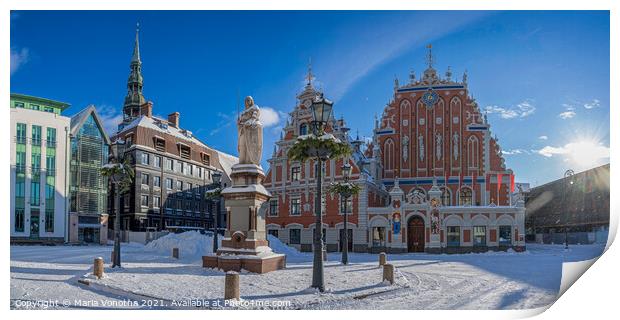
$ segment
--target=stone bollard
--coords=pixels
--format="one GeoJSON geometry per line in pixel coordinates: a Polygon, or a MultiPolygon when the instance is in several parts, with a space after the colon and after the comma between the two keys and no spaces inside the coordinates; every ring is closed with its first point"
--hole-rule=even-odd
{"type": "Polygon", "coordinates": [[[103,277],[104,267],[104,261],[102,257],[98,257],[94,259],[93,275],[99,279],[100,279],[103,277]]]}
{"type": "Polygon", "coordinates": [[[239,299],[240,297],[239,280],[239,273],[232,271],[228,271],[225,276],[225,287],[224,298],[225,300],[234,299],[239,299]]]}
{"type": "Polygon", "coordinates": [[[383,267],[383,281],[389,281],[390,284],[394,284],[394,266],[391,264],[384,264],[383,267]]]}
{"type": "Polygon", "coordinates": [[[179,249],[177,248],[173,248],[172,251],[172,257],[176,259],[179,259],[179,249]]]}
{"type": "Polygon", "coordinates": [[[379,255],[379,265],[382,266],[386,264],[386,259],[387,261],[386,254],[387,253],[382,252],[379,255]]]}

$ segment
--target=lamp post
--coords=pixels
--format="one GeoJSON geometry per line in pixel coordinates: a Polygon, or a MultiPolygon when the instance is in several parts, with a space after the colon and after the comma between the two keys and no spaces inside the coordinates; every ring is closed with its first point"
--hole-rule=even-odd
{"type": "MultiPolygon", "coordinates": [[[[315,208],[316,222],[313,243],[313,251],[314,255],[313,262],[313,268],[312,287],[317,289],[321,292],[325,291],[324,282],[323,249],[322,230],[322,207],[321,203],[322,197],[322,162],[328,159],[331,156],[329,150],[322,148],[315,148],[315,150],[308,150],[316,162],[316,185],[315,208]]],[[[311,108],[313,118],[312,125],[313,134],[318,137],[323,134],[325,125],[328,121],[332,112],[333,102],[326,99],[321,95],[312,103],[311,108]]]]}
{"type": "Polygon", "coordinates": [[[566,196],[567,192],[566,188],[568,183],[569,190],[572,190],[572,186],[574,182],[572,178],[573,174],[574,176],[574,172],[572,169],[568,169],[564,174],[564,179],[563,183],[564,191],[564,199],[563,203],[564,211],[564,222],[565,244],[565,249],[568,249],[568,214],[566,202],[566,196]]]}
{"type": "MultiPolygon", "coordinates": [[[[348,262],[348,216],[348,198],[351,197],[352,193],[350,188],[343,190],[340,194],[344,201],[344,214],[343,212],[344,225],[342,243],[343,241],[342,254],[342,264],[347,266],[348,262]]],[[[351,165],[347,162],[345,162],[342,167],[342,170],[345,184],[349,184],[349,180],[351,172],[351,165]]],[[[347,161],[346,159],[342,161],[347,161]]]]}
{"type": "Polygon", "coordinates": [[[113,166],[120,166],[120,170],[116,170],[110,175],[114,188],[114,207],[115,211],[114,232],[114,258],[112,267],[121,267],[120,229],[121,225],[120,221],[121,217],[120,198],[120,194],[121,190],[120,185],[125,177],[124,159],[125,143],[122,139],[118,139],[111,144],[111,160],[114,160],[113,166]]]}
{"type": "Polygon", "coordinates": [[[205,199],[209,202],[211,210],[211,220],[213,224],[213,253],[216,253],[218,249],[218,238],[219,216],[219,205],[221,194],[221,179],[222,175],[220,171],[215,171],[212,175],[212,182],[210,190],[205,192],[205,199]]]}

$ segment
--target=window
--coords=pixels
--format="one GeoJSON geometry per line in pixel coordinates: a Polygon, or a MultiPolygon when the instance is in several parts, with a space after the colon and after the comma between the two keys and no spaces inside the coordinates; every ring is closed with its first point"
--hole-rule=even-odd
{"type": "Polygon", "coordinates": [[[173,188],[173,179],[169,178],[166,178],[166,188],[170,190],[173,188]]]}
{"type": "Polygon", "coordinates": [[[267,231],[268,233],[268,235],[270,235],[274,237],[278,238],[278,231],[279,230],[271,229],[267,231]]]}
{"type": "Polygon", "coordinates": [[[48,126],[47,131],[46,139],[47,141],[47,147],[50,148],[55,148],[56,146],[56,129],[54,128],[49,128],[48,126]]]}
{"type": "Polygon", "coordinates": [[[467,148],[467,159],[468,167],[473,169],[474,168],[478,168],[479,164],[478,159],[479,161],[479,145],[478,140],[475,136],[471,136],[468,141],[467,148]]]}
{"type": "Polygon", "coordinates": [[[39,111],[40,109],[40,105],[32,104],[30,105],[32,110],[36,110],[39,111]]]}
{"type": "Polygon", "coordinates": [[[345,201],[345,198],[341,197],[340,198],[340,213],[343,214],[345,213],[350,214],[352,213],[352,197],[348,197],[345,201]]]}
{"type": "Polygon", "coordinates": [[[126,148],[129,148],[133,143],[133,134],[129,134],[125,136],[126,148]]]}
{"type": "Polygon", "coordinates": [[[45,213],[45,232],[54,232],[54,211],[52,210],[46,210],[45,213]]]}
{"type": "Polygon", "coordinates": [[[24,221],[25,217],[24,213],[24,209],[16,209],[15,212],[15,220],[14,222],[15,232],[23,232],[24,230],[24,221]]]}
{"type": "Polygon", "coordinates": [[[441,196],[441,200],[442,206],[449,206],[451,205],[451,201],[450,192],[448,188],[444,187],[441,188],[442,193],[441,196]]]}
{"type": "Polygon", "coordinates": [[[372,230],[372,244],[374,247],[378,247],[385,246],[386,244],[385,227],[373,227],[372,230]]]}
{"type": "Polygon", "coordinates": [[[155,148],[156,150],[161,152],[165,152],[165,139],[155,138],[155,148]]]}
{"type": "Polygon", "coordinates": [[[463,187],[460,192],[459,197],[459,205],[461,206],[465,206],[472,205],[472,193],[473,195],[472,189],[467,187],[463,187]]]}
{"type": "Polygon", "coordinates": [[[395,149],[393,139],[389,138],[385,141],[383,150],[385,171],[386,170],[393,170],[395,166],[395,149]]]}
{"type": "Polygon", "coordinates": [[[176,187],[177,190],[182,191],[183,189],[183,182],[179,180],[177,180],[176,187]]]}
{"type": "Polygon", "coordinates": [[[197,167],[198,171],[198,176],[199,178],[203,178],[203,168],[201,167],[197,167]]]}
{"type": "Polygon", "coordinates": [[[146,165],[150,164],[149,163],[149,154],[147,153],[142,153],[141,156],[141,164],[146,165]]]}
{"type": "Polygon", "coordinates": [[[291,181],[299,181],[300,179],[300,167],[298,166],[296,166],[291,168],[291,181]]]}
{"type": "Polygon", "coordinates": [[[299,130],[299,135],[307,135],[308,133],[308,125],[305,123],[304,123],[300,125],[299,130]]]}
{"type": "Polygon", "coordinates": [[[25,144],[26,142],[26,124],[22,123],[17,123],[16,126],[16,139],[18,144],[25,144]]]}
{"type": "Polygon", "coordinates": [[[24,108],[25,106],[26,105],[22,102],[15,102],[14,105],[16,108],[24,108]]]}
{"type": "Polygon", "coordinates": [[[32,145],[41,145],[41,126],[33,125],[32,128],[32,145]]]}
{"type": "Polygon", "coordinates": [[[474,226],[473,229],[473,245],[476,246],[485,246],[486,244],[486,227],[484,226],[474,226]]]}
{"type": "Polygon", "coordinates": [[[459,247],[460,245],[460,227],[458,226],[448,226],[447,229],[447,246],[450,247],[459,247]]]}
{"type": "Polygon", "coordinates": [[[300,198],[295,198],[291,199],[291,211],[290,215],[300,215],[301,213],[301,203],[300,198]]]}
{"type": "Polygon", "coordinates": [[[499,245],[511,245],[512,241],[511,235],[512,227],[510,226],[499,226],[499,245]]]}
{"type": "Polygon", "coordinates": [[[172,159],[170,159],[166,158],[166,169],[170,171],[174,171],[174,164],[172,159]]]}
{"type": "Polygon", "coordinates": [[[300,244],[300,239],[301,229],[290,229],[289,232],[289,243],[292,244],[300,244]]]}
{"type": "Polygon", "coordinates": [[[162,160],[161,156],[154,156],[154,166],[158,168],[162,167],[161,166],[161,160],[162,160]]]}
{"type": "Polygon", "coordinates": [[[186,185],[186,193],[190,194],[193,193],[193,188],[192,190],[193,186],[191,182],[190,184],[189,181],[186,185]]]}
{"type": "Polygon", "coordinates": [[[148,195],[141,195],[141,206],[144,207],[148,207],[148,195]]]}
{"type": "Polygon", "coordinates": [[[141,183],[144,185],[148,185],[149,183],[149,174],[143,173],[141,173],[141,183]]]}
{"type": "Polygon", "coordinates": [[[161,187],[161,177],[158,176],[154,176],[153,181],[153,186],[157,187],[161,187]]]}
{"type": "Polygon", "coordinates": [[[209,166],[210,164],[210,155],[206,154],[207,153],[202,153],[202,163],[205,165],[209,166]]]}
{"type": "Polygon", "coordinates": [[[179,148],[180,156],[185,159],[190,159],[191,151],[190,147],[188,146],[179,144],[179,148]]]}
{"type": "Polygon", "coordinates": [[[40,204],[40,183],[37,181],[32,181],[31,184],[31,205],[34,206],[39,206],[40,204]]]}
{"type": "Polygon", "coordinates": [[[153,207],[156,208],[160,208],[161,202],[161,197],[159,196],[154,196],[153,199],[153,207]]]}
{"type": "Polygon", "coordinates": [[[46,107],[48,106],[44,107],[44,110],[45,112],[54,113],[54,109],[51,107],[46,107]]]}
{"type": "Polygon", "coordinates": [[[271,199],[269,205],[270,203],[269,212],[269,216],[277,216],[278,214],[278,200],[276,199],[271,199]]]}

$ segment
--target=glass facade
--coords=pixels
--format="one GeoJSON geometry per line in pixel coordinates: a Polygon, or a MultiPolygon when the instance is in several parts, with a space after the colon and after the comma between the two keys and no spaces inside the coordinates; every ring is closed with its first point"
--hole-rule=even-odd
{"type": "Polygon", "coordinates": [[[16,179],[15,184],[15,197],[14,228],[15,232],[24,232],[25,216],[25,196],[26,174],[26,142],[27,138],[26,129],[27,127],[25,123],[16,123],[16,154],[15,175],[16,179]]]}
{"type": "Polygon", "coordinates": [[[71,138],[70,186],[70,211],[82,214],[99,214],[107,212],[107,188],[106,181],[99,173],[100,168],[107,162],[108,156],[108,146],[106,143],[104,134],[96,123],[93,114],[90,114],[79,129],[74,137],[71,138]]]}

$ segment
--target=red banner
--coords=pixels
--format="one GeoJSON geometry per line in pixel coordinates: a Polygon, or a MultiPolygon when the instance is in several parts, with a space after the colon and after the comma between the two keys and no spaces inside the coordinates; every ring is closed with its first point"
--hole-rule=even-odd
{"type": "Polygon", "coordinates": [[[503,175],[502,173],[498,173],[497,187],[497,191],[499,192],[501,187],[503,175]]]}
{"type": "Polygon", "coordinates": [[[510,192],[513,193],[514,193],[515,185],[515,176],[516,175],[512,174],[510,176],[510,192]]]}

